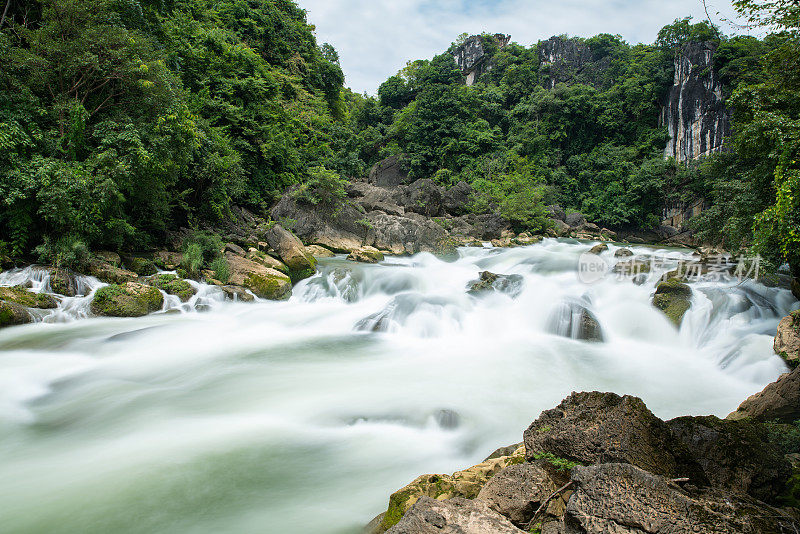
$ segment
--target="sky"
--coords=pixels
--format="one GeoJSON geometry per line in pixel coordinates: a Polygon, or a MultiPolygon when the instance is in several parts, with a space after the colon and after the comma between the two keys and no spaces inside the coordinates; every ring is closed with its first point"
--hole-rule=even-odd
{"type": "MultiPolygon", "coordinates": [[[[414,59],[429,59],[446,50],[460,33],[478,34],[482,32],[511,34],[512,40],[527,46],[554,35],[564,34],[587,37],[601,33],[620,34],[628,43],[653,43],[659,29],[677,19],[691,14],[697,22],[706,18],[701,0],[296,0],[308,13],[308,22],[315,25],[318,43],[331,43],[338,51],[348,87],[359,93],[376,94],[379,85],[414,59]]],[[[724,33],[735,33],[735,29],[723,20],[735,18],[730,0],[707,0],[712,21],[721,26],[724,33]]]]}

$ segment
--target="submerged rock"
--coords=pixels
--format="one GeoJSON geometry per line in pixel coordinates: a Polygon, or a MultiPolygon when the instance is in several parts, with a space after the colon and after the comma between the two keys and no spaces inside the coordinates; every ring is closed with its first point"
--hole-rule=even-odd
{"type": "Polygon", "coordinates": [[[496,274],[488,271],[484,271],[480,273],[478,280],[474,280],[468,283],[468,293],[474,295],[479,295],[486,292],[499,292],[507,294],[513,298],[518,296],[522,291],[524,287],[524,280],[522,276],[515,274],[510,275],[496,274]]]}
{"type": "Polygon", "coordinates": [[[96,291],[90,306],[92,312],[96,315],[119,317],[140,317],[159,310],[163,304],[163,296],[159,290],[153,287],[138,283],[128,282],[122,285],[112,284],[101,288],[96,291]]]}
{"type": "Polygon", "coordinates": [[[244,302],[252,302],[255,300],[253,295],[248,292],[243,288],[238,286],[227,285],[219,286],[225,294],[226,298],[230,300],[244,302]]]}
{"type": "Polygon", "coordinates": [[[800,310],[796,310],[785,317],[779,323],[773,346],[774,352],[780,356],[792,367],[796,367],[800,361],[800,310]]]}
{"type": "Polygon", "coordinates": [[[652,301],[653,306],[661,310],[676,326],[680,326],[684,315],[691,305],[691,288],[677,279],[673,278],[658,284],[655,294],[652,301]]]}
{"type": "Polygon", "coordinates": [[[547,326],[547,330],[554,334],[574,339],[602,342],[604,339],[603,333],[598,320],[587,308],[578,302],[567,301],[558,306],[551,314],[547,326]]]}

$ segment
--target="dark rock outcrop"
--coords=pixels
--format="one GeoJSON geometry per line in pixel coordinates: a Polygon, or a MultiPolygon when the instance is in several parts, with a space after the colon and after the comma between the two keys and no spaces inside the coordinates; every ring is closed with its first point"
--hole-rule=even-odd
{"type": "Polygon", "coordinates": [[[488,505],[481,501],[461,498],[455,498],[442,501],[422,496],[405,515],[401,521],[387,531],[388,534],[439,534],[443,533],[476,534],[519,534],[523,532],[498,513],[490,509],[488,505]]]}
{"type": "MultiPolygon", "coordinates": [[[[483,74],[490,71],[493,66],[491,59],[486,52],[484,41],[485,38],[492,38],[479,35],[474,35],[469,37],[453,51],[454,60],[461,70],[467,86],[473,85],[478,78],[483,74]]],[[[496,34],[492,37],[496,42],[499,48],[506,46],[510,40],[510,35],[496,34]]]]}
{"type": "Polygon", "coordinates": [[[670,137],[665,150],[665,157],[673,157],[680,162],[686,162],[721,149],[724,138],[730,133],[730,115],[723,102],[722,87],[713,62],[716,44],[708,42],[689,42],[676,54],[674,83],[663,107],[660,122],[667,126],[670,137]]]}
{"type": "Polygon", "coordinates": [[[588,341],[595,341],[602,342],[604,338],[600,324],[596,317],[579,301],[568,300],[562,303],[553,310],[548,320],[547,329],[550,333],[569,338],[588,341]]]}
{"type": "MultiPolygon", "coordinates": [[[[549,472],[538,464],[525,462],[507,467],[489,479],[478,494],[477,499],[486,502],[490,508],[496,511],[508,519],[517,526],[521,526],[529,521],[540,506],[561,484],[553,480],[549,472]]],[[[556,509],[559,505],[563,508],[564,504],[554,501],[551,506],[556,509]]],[[[560,515],[560,510],[552,509],[551,515],[560,515]]]]}
{"type": "Polygon", "coordinates": [[[395,187],[409,183],[408,173],[408,169],[404,159],[404,155],[392,155],[377,163],[371,168],[368,179],[370,184],[381,187],[395,187]]]}
{"type": "Polygon", "coordinates": [[[580,228],[584,226],[587,222],[585,216],[580,213],[576,212],[574,213],[566,214],[564,221],[572,228],[580,228]]]}
{"type": "Polygon", "coordinates": [[[415,181],[407,187],[400,198],[400,204],[405,207],[405,210],[430,217],[434,217],[442,215],[443,211],[443,192],[441,187],[436,184],[433,180],[427,179],[421,179],[415,181]]]}
{"type": "Polygon", "coordinates": [[[446,212],[453,215],[459,216],[467,213],[467,209],[473,190],[471,186],[464,181],[460,181],[444,193],[442,200],[443,207],[446,212]]]}
{"type": "Polygon", "coordinates": [[[486,292],[499,292],[507,294],[513,298],[519,295],[523,289],[524,281],[522,275],[505,275],[492,273],[488,271],[484,271],[480,273],[478,280],[474,280],[468,283],[468,293],[475,295],[479,295],[486,292]]]}
{"type": "Polygon", "coordinates": [[[666,479],[632,465],[617,463],[573,468],[572,479],[575,490],[567,505],[563,524],[560,529],[549,531],[567,534],[608,533],[629,534],[653,534],[691,532],[726,534],[752,533],[757,534],[792,532],[797,526],[794,520],[780,511],[765,504],[745,497],[731,495],[717,490],[689,492],[666,479]]]}

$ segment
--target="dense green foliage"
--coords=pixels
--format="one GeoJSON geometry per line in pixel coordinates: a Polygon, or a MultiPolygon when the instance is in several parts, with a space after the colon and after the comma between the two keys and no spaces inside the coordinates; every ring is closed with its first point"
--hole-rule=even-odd
{"type": "Polygon", "coordinates": [[[0,238],[14,254],[26,253],[49,237],[54,242],[62,236],[78,237],[93,247],[136,248],[159,242],[169,228],[226,217],[232,201],[257,208],[266,206],[289,185],[307,180],[310,168],[323,164],[338,170],[352,170],[338,157],[337,141],[349,138],[341,130],[343,75],[331,46],[318,47],[304,12],[289,0],[35,0],[12,3],[0,40],[0,238]]]}

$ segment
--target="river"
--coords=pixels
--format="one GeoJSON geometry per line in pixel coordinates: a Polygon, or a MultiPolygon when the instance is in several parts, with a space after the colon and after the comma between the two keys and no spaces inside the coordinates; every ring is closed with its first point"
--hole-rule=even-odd
{"type": "MultiPolygon", "coordinates": [[[[542,244],[511,249],[465,248],[447,262],[425,253],[409,257],[389,257],[378,265],[353,264],[340,257],[321,260],[317,275],[298,284],[288,302],[225,302],[219,289],[197,283],[198,295],[186,305],[170,297],[162,312],[136,319],[87,318],[91,292],[100,285],[96,279],[81,279],[87,296],[66,299],[58,310],[43,312],[38,323],[0,330],[0,531],[7,533],[353,533],[386,507],[389,494],[423,473],[447,473],[473,465],[500,446],[517,443],[529,423],[574,390],[601,390],[640,396],[659,418],[701,413],[724,416],[787,369],[771,348],[778,321],[797,305],[788,291],[737,280],[694,282],[692,304],[679,331],[650,302],[659,272],[640,285],[611,274],[591,285],[577,279],[578,258],[593,244],[547,238],[542,244]],[[464,288],[484,270],[522,276],[516,297],[501,293],[472,296],[464,288]],[[600,325],[604,342],[576,340],[564,318],[564,307],[589,309],[600,325]]],[[[31,268],[0,274],[0,286],[28,282],[38,291],[48,290],[46,276],[31,268]]],[[[659,251],[677,261],[688,252],[659,251]]],[[[653,255],[654,249],[633,247],[636,254],[653,255]]],[[[615,246],[601,256],[613,264],[615,246]]]]}

